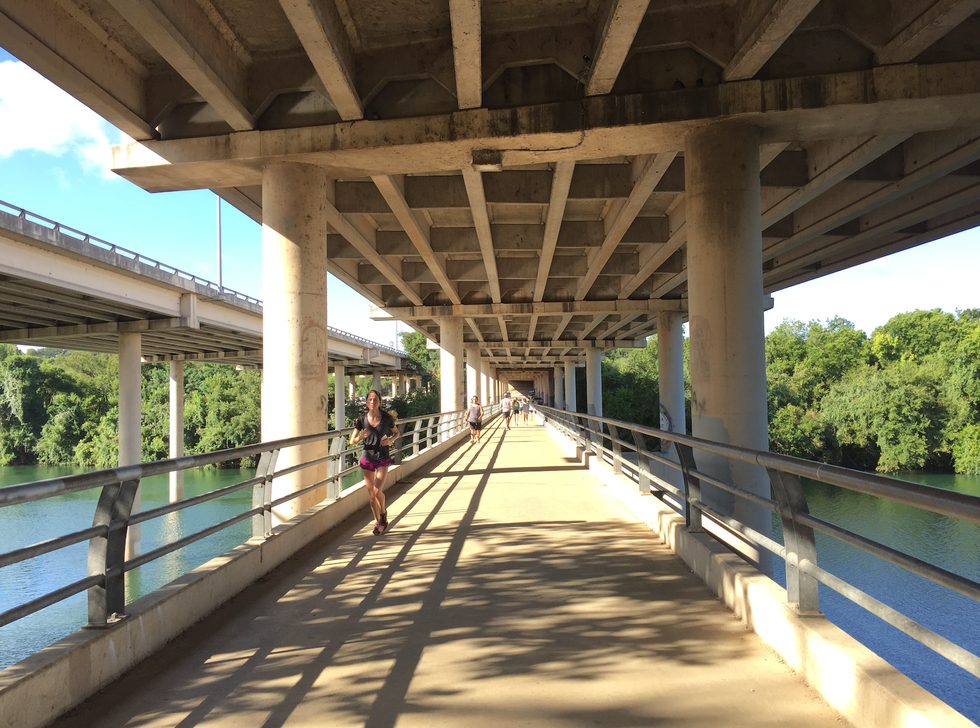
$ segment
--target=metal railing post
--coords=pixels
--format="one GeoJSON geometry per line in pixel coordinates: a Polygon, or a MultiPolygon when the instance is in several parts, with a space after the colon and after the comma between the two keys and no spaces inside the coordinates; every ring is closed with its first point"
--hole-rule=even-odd
{"type": "Polygon", "coordinates": [[[642,495],[649,495],[651,492],[651,474],[649,460],[649,456],[645,454],[646,443],[643,434],[633,429],[631,432],[637,457],[638,482],[639,490],[642,495]]]}
{"type": "Polygon", "coordinates": [[[622,474],[622,447],[619,441],[619,435],[618,428],[614,425],[608,423],[611,438],[613,457],[612,469],[614,474],[622,474]]]}
{"type": "Polygon", "coordinates": [[[272,531],[271,495],[273,475],[279,452],[278,448],[261,454],[259,463],[256,470],[256,478],[262,478],[253,487],[252,508],[262,507],[262,513],[252,517],[253,531],[253,537],[260,538],[266,538],[272,531]]]}
{"type": "Polygon", "coordinates": [[[106,627],[110,622],[110,617],[121,618],[125,615],[125,574],[124,569],[128,524],[140,479],[133,479],[106,486],[102,490],[93,521],[93,526],[107,526],[107,536],[90,539],[88,555],[88,575],[104,575],[104,585],[92,587],[88,590],[88,628],[106,627]]]}
{"type": "Polygon", "coordinates": [[[676,443],[677,447],[685,493],[686,505],[686,522],[689,532],[703,532],[702,517],[702,510],[693,503],[701,500],[701,493],[700,480],[691,472],[696,469],[692,446],[676,443]]]}
{"type": "Polygon", "coordinates": [[[819,602],[818,581],[813,577],[801,571],[797,566],[800,561],[807,560],[816,566],[817,560],[814,530],[797,522],[796,518],[797,514],[810,514],[799,476],[767,468],[773,492],[779,508],[783,528],[784,544],[790,557],[795,556],[795,564],[792,558],[785,559],[787,602],[796,605],[801,614],[819,614],[819,602]]]}

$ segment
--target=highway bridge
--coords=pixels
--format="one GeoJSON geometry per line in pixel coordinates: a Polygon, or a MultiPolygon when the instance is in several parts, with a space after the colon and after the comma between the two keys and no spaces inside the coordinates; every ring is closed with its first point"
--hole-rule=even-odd
{"type": "MultiPolygon", "coordinates": [[[[774,291],[978,225],[980,216],[980,5],[976,0],[627,0],[252,0],[0,0],[0,45],[98,113],[135,140],[113,149],[114,171],[149,192],[209,188],[263,225],[263,440],[274,441],[321,432],[326,410],[328,270],[367,297],[382,317],[403,320],[425,332],[440,350],[442,411],[461,411],[467,392],[531,373],[558,406],[602,417],[602,352],[658,335],[660,400],[675,428],[685,429],[682,322],[689,322],[693,436],[760,454],[768,449],[763,312],[774,291]],[[577,402],[572,373],[585,362],[587,401],[577,402]]],[[[760,505],[778,485],[761,462],[737,462],[710,449],[698,454],[699,503],[768,540],[772,514],[760,505]]],[[[276,493],[301,493],[281,515],[287,521],[319,506],[300,473],[275,479],[276,493]]],[[[284,469],[325,456],[324,442],[310,442],[285,454],[284,469]]],[[[769,550],[742,551],[763,575],[773,571],[769,550]]]]}

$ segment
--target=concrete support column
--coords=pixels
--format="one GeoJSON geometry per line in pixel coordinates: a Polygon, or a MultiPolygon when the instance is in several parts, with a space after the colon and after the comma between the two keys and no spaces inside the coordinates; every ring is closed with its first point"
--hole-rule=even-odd
{"type": "MultiPolygon", "coordinates": [[[[184,457],[184,361],[170,361],[169,374],[170,391],[169,402],[170,407],[169,430],[169,458],[175,458],[184,457]]],[[[184,470],[169,472],[169,502],[175,502],[183,498],[184,470]]]]}
{"type": "Polygon", "coordinates": [[[356,394],[356,378],[355,374],[349,375],[348,392],[348,399],[353,400],[356,394]]]}
{"type": "Polygon", "coordinates": [[[490,403],[491,395],[489,371],[489,362],[481,357],[479,360],[479,395],[481,404],[485,406],[490,403]]]}
{"type": "Polygon", "coordinates": [[[468,407],[473,396],[479,397],[479,384],[480,350],[474,347],[465,348],[465,367],[466,395],[464,408],[468,407]]]}
{"type": "MultiPolygon", "coordinates": [[[[328,180],[324,168],[306,164],[278,162],[266,165],[263,174],[263,331],[262,439],[266,441],[320,432],[327,429],[327,308],[326,285],[327,261],[326,240],[327,226],[325,206],[328,180]]],[[[273,480],[272,499],[279,498],[325,477],[327,466],[321,465],[273,480]]],[[[274,509],[273,524],[281,523],[310,508],[325,497],[325,486],[274,509]]],[[[283,468],[326,455],[326,442],[287,449],[280,453],[276,467],[283,468]]]]}
{"type": "MultiPolygon", "coordinates": [[[[139,464],[141,459],[141,335],[138,331],[119,333],[118,382],[118,466],[139,464]]],[[[139,555],[141,537],[139,524],[129,527],[126,548],[127,558],[139,555]]],[[[131,513],[138,513],[141,509],[141,489],[137,489],[131,513]]]]}
{"type": "Polygon", "coordinates": [[[586,352],[587,398],[587,413],[601,418],[603,412],[602,403],[601,364],[603,356],[602,350],[597,347],[587,347],[586,352]]]}
{"type": "Polygon", "coordinates": [[[576,412],[577,408],[575,380],[575,361],[569,360],[564,363],[564,396],[566,408],[569,412],[576,412]]]}
{"type": "MultiPolygon", "coordinates": [[[[683,359],[683,326],[682,314],[678,312],[658,312],[657,319],[658,358],[660,413],[660,429],[686,435],[685,399],[683,359]]],[[[676,487],[683,490],[683,479],[679,471],[665,466],[663,478],[676,487]]],[[[660,448],[666,457],[675,462],[679,462],[676,445],[662,439],[660,448]]]]}
{"type": "MultiPolygon", "coordinates": [[[[768,447],[766,374],[765,369],[762,273],[759,132],[753,126],[737,123],[719,123],[693,130],[687,137],[685,153],[687,209],[693,434],[699,438],[765,451],[768,447]]],[[[724,457],[697,455],[698,468],[753,493],[769,497],[770,487],[765,469],[756,465],[730,464],[724,457]]],[[[771,534],[771,514],[706,484],[701,495],[706,502],[766,535],[771,534]]],[[[771,555],[747,547],[746,556],[758,559],[764,571],[771,574],[771,555]]]]}
{"type": "Polygon", "coordinates": [[[345,374],[345,366],[342,364],[335,364],[334,369],[335,388],[334,397],[335,419],[335,429],[339,430],[343,429],[347,426],[346,419],[346,403],[347,399],[345,396],[346,385],[345,374]]]}
{"type": "MultiPolygon", "coordinates": [[[[463,320],[458,317],[439,317],[440,331],[440,408],[442,412],[457,411],[463,409],[463,398],[465,394],[463,383],[463,320]]],[[[449,432],[443,432],[443,440],[448,438],[449,432]]]]}
{"type": "Polygon", "coordinates": [[[371,388],[381,393],[382,382],[381,381],[381,374],[379,370],[376,369],[372,371],[372,386],[371,388]]]}
{"type": "Polygon", "coordinates": [[[555,366],[554,370],[555,396],[555,408],[561,410],[565,408],[564,393],[564,387],[563,376],[564,370],[562,366],[555,366]]]}

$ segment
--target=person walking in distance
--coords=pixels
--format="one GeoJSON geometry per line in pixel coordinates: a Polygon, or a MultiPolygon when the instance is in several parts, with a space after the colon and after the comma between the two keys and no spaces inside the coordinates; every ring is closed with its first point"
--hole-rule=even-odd
{"type": "Polygon", "coordinates": [[[525,398],[522,405],[523,411],[523,420],[524,424],[528,424],[528,419],[531,407],[530,400],[525,398]]]}
{"type": "Polygon", "coordinates": [[[480,441],[484,411],[483,407],[480,405],[478,397],[473,396],[468,410],[468,421],[470,429],[470,444],[477,443],[480,441]]]}
{"type": "Polygon", "coordinates": [[[356,420],[350,439],[351,447],[364,441],[364,447],[360,460],[360,464],[369,496],[370,506],[376,521],[373,533],[378,535],[384,532],[388,525],[383,488],[390,464],[390,447],[398,437],[399,433],[394,416],[381,408],[382,400],[381,394],[376,390],[371,390],[366,397],[367,412],[361,413],[356,420]]]}
{"type": "Polygon", "coordinates": [[[515,399],[513,404],[514,420],[516,425],[519,421],[519,415],[521,408],[520,399],[515,399]]]}
{"type": "Polygon", "coordinates": [[[501,412],[504,418],[505,430],[509,432],[510,428],[511,417],[513,413],[513,401],[510,396],[509,392],[506,392],[500,402],[501,412]]]}

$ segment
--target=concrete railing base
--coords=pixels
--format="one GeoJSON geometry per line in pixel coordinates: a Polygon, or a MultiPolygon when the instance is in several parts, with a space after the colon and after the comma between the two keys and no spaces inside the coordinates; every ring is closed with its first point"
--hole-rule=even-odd
{"type": "MultiPolygon", "coordinates": [[[[634,481],[612,472],[611,466],[598,457],[585,457],[584,462],[598,479],[666,544],[734,613],[856,728],[976,728],[975,724],[923,688],[822,616],[802,616],[786,603],[786,591],[706,533],[688,533],[683,517],[656,497],[641,495],[634,481]]],[[[547,428],[568,454],[582,461],[581,448],[548,422],[547,428]]]]}
{"type": "MultiPolygon", "coordinates": [[[[324,501],[274,529],[268,539],[252,539],[127,606],[127,618],[103,630],[79,630],[0,672],[0,728],[41,728],[126,672],[317,538],[368,508],[368,492],[362,483],[343,492],[336,501],[324,501]]],[[[450,451],[469,437],[466,429],[445,442],[422,451],[419,455],[390,468],[386,489],[450,451]]]]}

